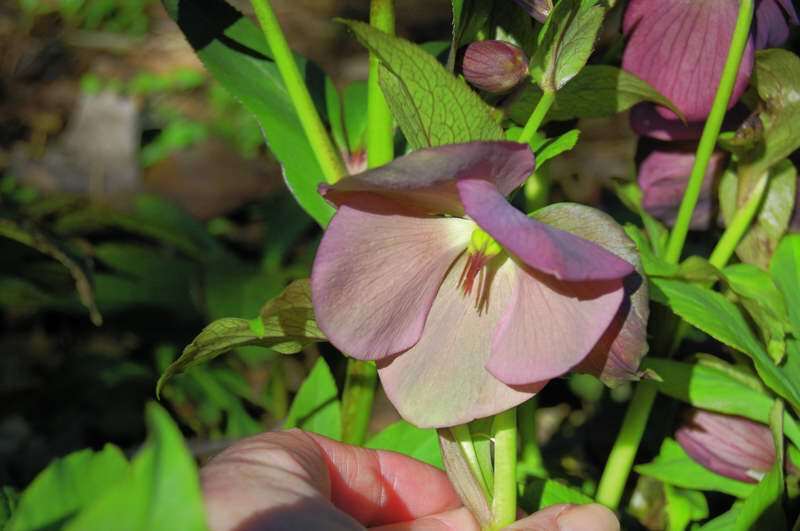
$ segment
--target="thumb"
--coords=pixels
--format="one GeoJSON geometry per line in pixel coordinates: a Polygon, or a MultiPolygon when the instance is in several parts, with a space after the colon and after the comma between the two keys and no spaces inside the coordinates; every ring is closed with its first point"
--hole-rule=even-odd
{"type": "Polygon", "coordinates": [[[505,528],[506,531],[583,531],[587,530],[598,531],[620,531],[620,523],[612,511],[600,504],[578,505],[569,505],[563,504],[546,508],[505,528]]]}

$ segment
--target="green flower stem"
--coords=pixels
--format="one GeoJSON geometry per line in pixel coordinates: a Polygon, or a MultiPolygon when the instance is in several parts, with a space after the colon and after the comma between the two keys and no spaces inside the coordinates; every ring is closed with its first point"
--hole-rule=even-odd
{"type": "Polygon", "coordinates": [[[596,500],[600,503],[612,509],[617,509],[623,494],[624,489],[646,426],[648,418],[657,394],[657,387],[654,382],[643,381],[638,384],[632,397],[621,428],[605,466],[597,491],[596,500]]]}
{"type": "Polygon", "coordinates": [[[492,499],[492,493],[485,481],[477,453],[475,449],[470,429],[468,424],[463,424],[449,428],[454,439],[458,444],[474,478],[478,481],[488,501],[492,499]]]}
{"type": "Polygon", "coordinates": [[[348,360],[345,384],[342,400],[342,437],[344,442],[355,445],[362,445],[366,440],[368,427],[371,416],[377,381],[377,370],[374,362],[368,362],[349,358],[348,360]]]}
{"type": "Polygon", "coordinates": [[[733,90],[750,32],[754,9],[754,0],[741,0],[738,16],[727,58],[711,111],[705,125],[698,147],[696,157],[678,214],[668,242],[665,258],[669,263],[678,263],[680,259],[695,207],[698,201],[706,171],[715,147],[733,90]]]}
{"type": "Polygon", "coordinates": [[[521,444],[521,457],[518,468],[518,479],[524,480],[524,477],[529,475],[542,478],[547,477],[547,473],[537,439],[536,434],[536,417],[537,401],[535,396],[518,407],[518,422],[521,444]]]}
{"type": "Polygon", "coordinates": [[[346,174],[343,164],[321,120],[305,83],[299,71],[297,64],[269,0],[250,0],[253,7],[295,110],[308,140],[315,154],[326,181],[332,184],[346,174]]]}
{"type": "Polygon", "coordinates": [[[492,428],[494,440],[494,490],[492,500],[492,509],[493,521],[490,529],[494,530],[503,528],[516,521],[517,507],[517,493],[516,474],[517,452],[517,434],[516,407],[495,416],[492,428]]]}
{"type": "MultiPolygon", "coordinates": [[[[371,168],[383,165],[394,159],[394,129],[392,116],[381,89],[379,82],[379,71],[380,63],[377,57],[371,53],[370,58],[368,86],[368,105],[367,150],[368,165],[371,168]]],[[[395,27],[394,0],[372,0],[370,14],[371,25],[380,30],[394,35],[395,27]]]]}
{"type": "Polygon", "coordinates": [[[721,268],[725,266],[733,255],[737,246],[749,228],[753,220],[759,211],[766,192],[769,177],[769,173],[764,173],[757,183],[751,194],[743,206],[739,208],[710,255],[709,262],[717,268],[721,268]]]}
{"type": "Polygon", "coordinates": [[[555,100],[555,92],[544,91],[532,114],[529,118],[520,136],[517,141],[528,145],[540,127],[553,104],[555,100]]]}
{"type": "MultiPolygon", "coordinates": [[[[682,201],[677,218],[668,242],[665,258],[669,263],[679,263],[693,213],[698,200],[704,178],[724,119],[747,42],[753,18],[754,0],[741,0],[737,21],[721,79],[716,93],[711,112],[704,127],[687,188],[682,201]]],[[[607,461],[597,492],[597,501],[613,509],[617,508],[620,501],[657,394],[656,383],[644,381],[638,384],[623,420],[623,424],[607,461]]],[[[731,247],[735,248],[735,243],[727,241],[716,260],[721,260],[731,247]]],[[[733,233],[727,240],[734,239],[733,233]]]]}
{"type": "MultiPolygon", "coordinates": [[[[342,406],[343,441],[358,445],[365,443],[377,382],[377,370],[374,363],[356,360],[351,358],[348,362],[342,406]]],[[[372,168],[388,163],[394,158],[393,134],[393,123],[391,114],[378,82],[379,70],[379,62],[371,53],[368,86],[368,109],[367,148],[368,166],[372,168]]],[[[370,21],[373,26],[385,32],[393,34],[395,26],[394,0],[372,0],[370,16],[370,21]]]]}

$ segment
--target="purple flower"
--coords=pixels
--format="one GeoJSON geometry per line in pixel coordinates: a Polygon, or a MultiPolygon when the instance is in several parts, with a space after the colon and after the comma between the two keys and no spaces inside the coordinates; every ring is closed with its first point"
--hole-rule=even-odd
{"type": "MultiPolygon", "coordinates": [[[[623,67],[651,84],[674,103],[684,114],[689,123],[703,121],[709,114],[726,59],[739,9],[739,0],[631,0],[625,15],[623,29],[629,39],[623,57],[623,67]]],[[[755,47],[778,45],[788,37],[787,17],[794,24],[798,23],[797,14],[790,0],[759,0],[753,34],[748,43],[730,103],[731,107],[737,102],[748,84],[754,62],[755,47]]],[[[676,119],[675,114],[659,106],[656,111],[665,119],[676,119]]]]}
{"type": "Polygon", "coordinates": [[[703,466],[721,475],[742,481],[756,483],[770,470],[775,461],[775,448],[770,428],[742,417],[709,412],[696,409],[691,412],[687,421],[675,432],[676,439],[689,456],[703,466]]]}
{"type": "Polygon", "coordinates": [[[402,416],[418,426],[449,426],[498,413],[525,401],[549,380],[582,364],[614,327],[605,355],[594,368],[636,366],[647,347],[626,337],[617,342],[621,328],[633,331],[645,315],[631,310],[631,290],[641,293],[642,281],[633,289],[635,250],[618,225],[604,214],[585,206],[561,204],[548,207],[532,218],[513,208],[504,197],[524,182],[534,169],[534,156],[526,145],[509,142],[476,142],[417,151],[380,168],[349,178],[321,191],[338,209],[322,241],[312,270],[312,296],[319,326],[337,348],[358,359],[376,360],[385,391],[402,416]],[[585,238],[569,231],[577,227],[585,238]],[[567,231],[552,226],[562,222],[567,231]]]}
{"type": "Polygon", "coordinates": [[[464,76],[469,83],[482,90],[492,93],[501,93],[508,92],[520,83],[528,73],[528,60],[522,49],[509,43],[495,40],[472,42],[465,51],[462,69],[464,76]]]}
{"type": "MultiPolygon", "coordinates": [[[[639,168],[638,181],[643,194],[642,207],[650,214],[670,226],[674,223],[682,200],[695,159],[695,150],[692,146],[688,148],[683,147],[661,148],[655,150],[645,157],[639,168]]],[[[725,155],[721,152],[716,152],[712,155],[703,184],[699,201],[693,213],[691,228],[698,230],[709,228],[712,219],[714,183],[725,168],[725,155]]]]}
{"type": "Polygon", "coordinates": [[[552,10],[553,10],[553,0],[514,0],[535,19],[540,23],[544,23],[552,10]]]}

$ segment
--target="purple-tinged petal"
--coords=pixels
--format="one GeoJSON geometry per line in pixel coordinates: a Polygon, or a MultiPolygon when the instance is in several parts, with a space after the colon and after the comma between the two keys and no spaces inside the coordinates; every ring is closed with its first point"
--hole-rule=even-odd
{"type": "Polygon", "coordinates": [[[369,201],[364,199],[365,195],[390,199],[405,206],[413,206],[428,213],[460,215],[463,210],[454,184],[458,178],[480,177],[492,181],[506,195],[522,184],[533,171],[535,162],[533,153],[527,146],[514,142],[500,141],[495,142],[473,142],[419,150],[399,158],[384,166],[350,177],[346,177],[334,185],[322,185],[321,190],[326,198],[338,206],[358,201],[362,205],[368,205],[369,201]]]}
{"type": "Polygon", "coordinates": [[[544,23],[553,9],[553,0],[514,0],[536,20],[541,23],[544,23]]]}
{"type": "Polygon", "coordinates": [[[790,31],[788,23],[784,14],[779,4],[774,0],[761,0],[758,5],[755,15],[755,45],[757,49],[761,49],[780,46],[788,40],[790,31]]]}
{"type": "MultiPolygon", "coordinates": [[[[675,116],[666,117],[662,114],[663,110],[650,103],[642,103],[633,107],[630,112],[630,124],[634,132],[638,135],[665,141],[686,141],[699,140],[706,121],[699,121],[684,123],[675,116]]],[[[736,130],[748,116],[750,112],[745,105],[739,103],[726,114],[722,127],[722,131],[736,130]]]]}
{"type": "Polygon", "coordinates": [[[495,377],[509,385],[521,385],[545,381],[564,374],[584,360],[609,326],[623,301],[624,291],[621,280],[598,282],[562,282],[532,270],[519,268],[510,306],[499,324],[492,343],[491,354],[486,367],[495,377]]]}
{"type": "Polygon", "coordinates": [[[311,277],[312,299],[318,324],[332,344],[348,355],[360,359],[379,359],[412,347],[421,336],[428,313],[441,283],[457,256],[465,250],[474,224],[459,218],[441,218],[417,217],[409,213],[398,214],[396,204],[377,198],[369,198],[371,212],[344,205],[339,208],[325,233],[316,256],[311,277]]]}
{"type": "Polygon", "coordinates": [[[775,448],[770,429],[763,425],[741,417],[710,412],[703,410],[693,410],[687,422],[676,431],[675,438],[690,457],[705,467],[721,475],[742,481],[755,483],[773,466],[775,459],[775,448]]]}
{"type": "MultiPolygon", "coordinates": [[[[702,121],[708,116],[723,69],[738,14],[738,3],[730,0],[631,0],[624,21],[624,29],[629,38],[623,57],[623,67],[648,82],[673,102],[684,114],[688,121],[702,121]]],[[[736,82],[730,105],[734,105],[745,90],[754,65],[754,47],[752,37],[748,43],[736,82]]],[[[675,118],[674,114],[666,109],[658,108],[665,118],[675,118]]]]}
{"type": "MultiPolygon", "coordinates": [[[[653,150],[641,163],[638,175],[638,181],[643,193],[642,206],[647,212],[671,226],[674,222],[682,200],[695,159],[694,150],[690,149],[653,150]]],[[[692,217],[691,228],[697,230],[707,229],[710,225],[712,218],[713,203],[712,192],[715,181],[724,169],[725,155],[721,152],[715,152],[712,156],[703,184],[699,200],[692,217]]]]}
{"type": "Polygon", "coordinates": [[[533,269],[565,281],[595,281],[620,279],[635,271],[631,264],[599,246],[582,238],[532,219],[513,207],[492,183],[479,179],[465,179],[458,182],[458,188],[466,214],[491,236],[507,251],[511,253],[533,269]]]}
{"type": "Polygon", "coordinates": [[[595,375],[608,385],[615,385],[622,381],[640,379],[639,364],[648,351],[647,336],[647,324],[649,316],[649,304],[648,287],[636,246],[618,223],[606,213],[584,205],[569,203],[557,203],[541,209],[534,213],[536,219],[594,242],[610,250],[636,267],[636,272],[623,279],[625,294],[621,305],[611,324],[589,354],[574,370],[595,375]]]}
{"type": "Polygon", "coordinates": [[[503,313],[509,305],[515,275],[516,265],[508,258],[501,266],[498,259],[488,267],[494,272],[486,306],[479,312],[475,307],[473,299],[465,296],[460,288],[460,274],[466,263],[466,257],[461,257],[451,269],[441,287],[429,315],[422,337],[414,347],[393,358],[380,360],[378,364],[381,381],[386,394],[404,419],[420,427],[447,427],[490,416],[520,404],[535,394],[544,384],[513,388],[501,383],[484,368],[489,356],[493,333],[503,313]]]}

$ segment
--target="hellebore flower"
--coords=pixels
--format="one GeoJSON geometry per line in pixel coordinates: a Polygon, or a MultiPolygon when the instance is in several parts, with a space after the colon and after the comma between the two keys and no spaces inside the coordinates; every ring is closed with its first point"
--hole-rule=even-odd
{"type": "MultiPolygon", "coordinates": [[[[669,149],[656,149],[646,156],[639,167],[638,180],[642,193],[642,207],[650,214],[670,226],[674,223],[688,182],[695,159],[694,149],[679,148],[669,149]]],[[[705,175],[698,203],[693,213],[690,228],[697,230],[708,229],[712,220],[714,184],[725,168],[725,153],[717,151],[713,154],[705,175]]]]}
{"type": "Polygon", "coordinates": [[[772,434],[768,427],[742,417],[722,414],[696,409],[691,412],[687,421],[676,432],[675,436],[677,441],[691,458],[703,466],[721,475],[742,481],[756,483],[770,470],[775,461],[775,449],[772,434]]]}
{"type": "Polygon", "coordinates": [[[361,360],[376,360],[385,392],[403,417],[420,427],[450,426],[493,415],[525,401],[547,382],[585,362],[611,380],[620,376],[635,379],[639,360],[646,350],[643,334],[632,339],[648,317],[638,302],[647,289],[631,263],[638,261],[633,245],[610,217],[583,205],[554,205],[540,212],[541,221],[522,214],[508,203],[505,196],[522,184],[534,169],[534,156],[527,146],[511,142],[475,142],[416,151],[379,168],[346,179],[320,190],[338,209],[320,244],[311,275],[312,297],[318,324],[335,347],[361,360]],[[560,221],[578,226],[586,232],[580,236],[548,224],[560,221]]]}
{"type": "Polygon", "coordinates": [[[553,10],[553,0],[514,0],[535,19],[540,23],[544,23],[552,10],[553,10]]]}
{"type": "MultiPolygon", "coordinates": [[[[709,114],[726,59],[739,9],[739,0],[631,0],[625,14],[623,31],[629,39],[623,56],[623,68],[644,79],[672,101],[684,114],[688,122],[703,122],[709,114]]],[[[754,25],[754,30],[747,45],[730,103],[730,107],[736,104],[747,86],[753,68],[755,47],[780,45],[789,35],[787,18],[794,24],[798,23],[797,14],[790,0],[759,0],[754,25]]],[[[663,107],[654,108],[665,119],[678,122],[675,114],[663,107]]],[[[634,122],[633,129],[639,131],[643,126],[634,122]]]]}
{"type": "Polygon", "coordinates": [[[508,92],[520,83],[528,75],[528,60],[523,50],[512,44],[497,40],[472,42],[466,49],[463,61],[462,69],[464,76],[469,83],[478,88],[487,92],[498,94],[508,92]]]}

